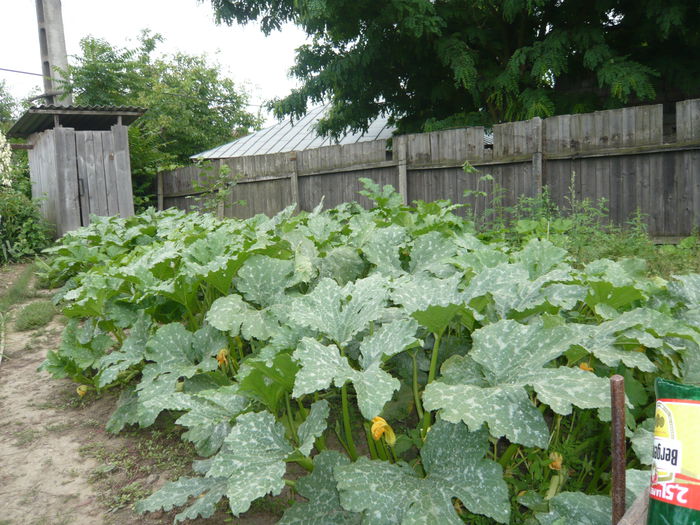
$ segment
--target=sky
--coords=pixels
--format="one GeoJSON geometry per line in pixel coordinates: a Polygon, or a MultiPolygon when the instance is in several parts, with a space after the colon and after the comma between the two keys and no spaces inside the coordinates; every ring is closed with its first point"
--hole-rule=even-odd
{"type": "MultiPolygon", "coordinates": [[[[256,23],[243,26],[216,26],[210,2],[191,0],[62,0],[64,27],[68,56],[79,54],[79,41],[89,35],[106,40],[115,46],[134,46],[141,29],[148,29],[163,36],[165,40],[159,47],[160,51],[169,54],[179,51],[195,55],[206,53],[210,60],[220,63],[225,74],[238,84],[246,87],[251,96],[251,104],[259,104],[272,98],[286,95],[298,83],[288,77],[288,70],[294,64],[295,48],[305,42],[305,34],[292,24],[266,38],[256,23]]],[[[35,0],[0,0],[0,68],[40,73],[41,66],[35,4],[35,0]]],[[[15,98],[24,98],[43,91],[41,77],[0,71],[0,78],[15,98]]],[[[276,122],[267,114],[266,124],[276,122]]],[[[258,111],[257,107],[251,106],[250,111],[258,111]]]]}

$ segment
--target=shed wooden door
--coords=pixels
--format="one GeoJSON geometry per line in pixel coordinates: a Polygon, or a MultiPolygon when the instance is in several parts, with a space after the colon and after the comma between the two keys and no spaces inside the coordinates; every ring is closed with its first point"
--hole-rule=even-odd
{"type": "Polygon", "coordinates": [[[90,223],[90,215],[128,217],[134,214],[127,130],[125,126],[114,125],[110,131],[75,131],[75,141],[78,187],[80,202],[81,225],[85,226],[90,223]]]}

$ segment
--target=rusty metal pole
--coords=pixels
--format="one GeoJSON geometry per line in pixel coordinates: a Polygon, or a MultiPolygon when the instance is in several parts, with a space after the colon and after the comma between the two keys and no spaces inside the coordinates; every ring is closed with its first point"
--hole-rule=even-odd
{"type": "Polygon", "coordinates": [[[624,515],[625,511],[626,471],[625,400],[624,378],[616,374],[610,378],[611,400],[611,423],[612,427],[611,438],[612,466],[612,525],[617,525],[624,515]]]}

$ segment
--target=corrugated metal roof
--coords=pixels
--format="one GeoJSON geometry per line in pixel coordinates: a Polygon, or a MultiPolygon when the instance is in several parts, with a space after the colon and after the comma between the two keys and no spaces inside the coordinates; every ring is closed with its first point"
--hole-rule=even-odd
{"type": "Polygon", "coordinates": [[[54,127],[54,117],[58,117],[61,126],[73,128],[77,130],[107,130],[117,122],[118,117],[121,117],[123,125],[129,125],[148,110],[134,106],[72,106],[42,105],[30,107],[8,131],[8,137],[16,137],[25,138],[34,133],[40,132],[54,127]]]}
{"type": "Polygon", "coordinates": [[[390,138],[393,134],[394,128],[388,125],[388,119],[384,117],[379,117],[371,123],[367,132],[363,133],[350,133],[346,134],[336,141],[328,137],[319,136],[313,127],[329,108],[329,104],[308,110],[305,116],[296,121],[287,119],[267,128],[258,131],[231,142],[192,156],[193,159],[216,159],[296,151],[338,144],[346,144],[390,138]]]}
{"type": "MultiPolygon", "coordinates": [[[[233,141],[203,152],[191,156],[192,159],[221,159],[295,151],[299,151],[338,144],[348,144],[390,138],[396,129],[389,125],[387,117],[380,117],[371,122],[367,131],[363,133],[347,133],[336,141],[328,137],[320,136],[315,130],[314,125],[323,117],[330,105],[323,105],[309,110],[304,117],[296,121],[287,119],[267,128],[255,132],[233,141]]],[[[484,145],[489,146],[493,144],[493,133],[487,130],[484,134],[484,145]]]]}

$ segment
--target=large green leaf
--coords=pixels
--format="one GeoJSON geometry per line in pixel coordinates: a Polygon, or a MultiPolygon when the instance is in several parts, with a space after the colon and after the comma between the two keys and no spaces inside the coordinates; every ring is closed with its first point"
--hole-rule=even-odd
{"type": "Polygon", "coordinates": [[[171,323],[160,328],[148,342],[145,354],[146,361],[151,361],[143,368],[141,381],[137,387],[139,405],[138,403],[139,424],[143,427],[151,425],[161,411],[169,407],[170,398],[181,378],[189,378],[199,373],[215,370],[219,367],[215,357],[223,342],[211,333],[211,327],[203,327],[195,335],[178,323],[171,323]],[[202,346],[205,342],[209,346],[202,346]]]}
{"type": "Polygon", "coordinates": [[[611,320],[595,325],[572,325],[582,336],[580,345],[608,366],[615,366],[620,362],[629,367],[634,367],[646,372],[655,372],[656,367],[642,350],[646,347],[660,347],[665,343],[656,337],[672,336],[687,339],[695,343],[698,334],[682,322],[678,321],[663,313],[649,308],[638,308],[622,314],[611,320]]]}
{"type": "Polygon", "coordinates": [[[278,259],[262,255],[254,255],[247,260],[240,269],[234,282],[237,288],[248,301],[266,307],[279,302],[284,295],[285,288],[291,283],[295,267],[294,261],[278,259]]]}
{"type": "Polygon", "coordinates": [[[383,325],[371,335],[365,337],[360,344],[360,364],[365,369],[375,363],[380,363],[383,358],[388,358],[395,355],[412,346],[418,342],[415,336],[418,326],[414,320],[410,319],[401,319],[383,325]]]}
{"type": "Polygon", "coordinates": [[[565,415],[570,413],[573,405],[583,408],[609,407],[609,386],[606,380],[579,369],[544,367],[577,342],[576,332],[565,326],[546,328],[540,323],[523,325],[511,320],[503,320],[473,332],[473,348],[468,356],[454,356],[443,363],[442,372],[447,378],[427,385],[423,395],[424,407],[429,410],[441,410],[442,417],[451,422],[463,421],[474,431],[487,422],[493,436],[505,436],[511,441],[525,445],[546,448],[549,433],[542,415],[531,402],[526,387],[534,388],[542,402],[549,404],[555,412],[565,415]]]}
{"type": "Polygon", "coordinates": [[[418,275],[406,275],[396,279],[391,284],[391,298],[393,302],[401,306],[410,314],[427,309],[432,306],[462,305],[465,300],[458,290],[461,278],[457,275],[444,279],[437,278],[426,275],[418,275]]]}
{"type": "Polygon", "coordinates": [[[454,267],[449,263],[452,257],[458,253],[454,241],[440,232],[432,231],[418,237],[414,241],[411,251],[409,269],[411,273],[427,272],[436,276],[445,277],[455,272],[454,267]]]}
{"type": "Polygon", "coordinates": [[[189,276],[190,280],[195,281],[203,280],[214,287],[222,294],[230,294],[233,277],[249,254],[243,250],[243,244],[240,237],[232,235],[228,228],[220,227],[215,231],[210,233],[204,238],[198,239],[190,244],[183,253],[182,272],[189,276]]]}
{"type": "Polygon", "coordinates": [[[117,405],[117,407],[111,415],[106,425],[106,430],[111,433],[119,433],[126,425],[133,424],[137,424],[139,420],[138,406],[139,407],[135,385],[129,385],[121,393],[117,405]]]}
{"type": "Polygon", "coordinates": [[[534,280],[546,274],[555,268],[562,265],[567,256],[567,251],[561,248],[555,246],[547,240],[531,239],[521,251],[515,254],[515,259],[521,263],[527,269],[530,279],[534,280]]]}
{"type": "Polygon", "coordinates": [[[315,440],[323,434],[327,427],[327,421],[330,411],[330,404],[325,400],[321,400],[312,404],[310,411],[305,421],[298,427],[299,447],[299,451],[304,455],[309,455],[313,447],[315,440]]]}
{"type": "Polygon", "coordinates": [[[86,370],[92,368],[98,368],[100,360],[105,356],[108,349],[115,344],[115,341],[105,334],[95,333],[90,334],[86,337],[82,337],[81,330],[78,320],[71,319],[64,330],[58,352],[63,357],[71,360],[81,369],[86,370]]]}
{"type": "Polygon", "coordinates": [[[640,424],[630,438],[630,442],[633,450],[642,465],[652,465],[653,440],[654,420],[655,419],[651,418],[640,424]]]}
{"type": "Polygon", "coordinates": [[[358,405],[364,418],[371,419],[380,414],[385,404],[391,399],[393,392],[399,389],[401,383],[379,367],[379,362],[375,361],[361,371],[355,370],[335,345],[324,345],[312,338],[304,338],[292,357],[299,361],[301,368],[296,377],[293,393],[295,397],[327,389],[334,383],[338,388],[348,381],[352,382],[357,394],[358,405]]]}
{"type": "Polygon", "coordinates": [[[226,492],[231,510],[235,516],[247,511],[252,501],[269,493],[274,496],[280,493],[284,486],[283,477],[286,471],[285,459],[294,451],[286,439],[283,425],[275,421],[274,416],[268,412],[251,412],[238,417],[236,423],[226,438],[222,449],[211,461],[206,477],[222,478],[226,479],[226,492]]]}
{"type": "Polygon", "coordinates": [[[276,413],[285,394],[291,393],[294,386],[294,381],[299,368],[288,353],[278,353],[271,360],[253,356],[245,360],[242,364],[237,377],[242,392],[266,406],[271,412],[276,413]]]}
{"type": "Polygon", "coordinates": [[[400,250],[405,246],[406,240],[406,233],[405,229],[399,226],[394,225],[387,227],[374,230],[369,234],[366,242],[362,247],[364,254],[368,261],[376,266],[376,271],[383,275],[392,276],[404,273],[401,263],[400,256],[400,250]]]}
{"type": "Polygon", "coordinates": [[[100,371],[98,382],[98,386],[102,387],[110,384],[118,378],[119,374],[132,366],[140,364],[144,359],[145,349],[150,333],[151,321],[147,318],[142,316],[133,326],[129,335],[124,341],[120,349],[112,352],[101,358],[98,364],[100,371]]]}
{"type": "Polygon", "coordinates": [[[234,336],[241,334],[245,339],[265,340],[270,337],[277,324],[273,317],[267,309],[259,310],[251,306],[238,294],[232,294],[227,296],[216,299],[206,315],[206,321],[219,330],[229,332],[234,336]]]}
{"type": "Polygon", "coordinates": [[[674,280],[668,283],[668,288],[669,292],[683,301],[683,302],[687,308],[695,308],[700,307],[700,274],[683,275],[673,275],[674,280]]]}
{"type": "Polygon", "coordinates": [[[365,512],[371,523],[379,525],[433,523],[462,525],[454,509],[451,498],[458,498],[470,512],[485,515],[500,523],[508,523],[510,512],[507,487],[503,479],[501,465],[483,458],[489,446],[486,431],[469,432],[465,425],[440,421],[432,427],[420,453],[427,476],[421,479],[410,467],[379,461],[371,461],[364,457],[352,464],[334,467],[335,476],[342,506],[349,511],[365,512]]]}
{"type": "Polygon", "coordinates": [[[333,472],[334,468],[349,464],[351,460],[338,452],[326,449],[314,458],[314,469],[312,473],[296,481],[295,490],[309,502],[302,503],[298,502],[285,511],[283,518],[279,521],[277,525],[360,525],[362,518],[361,514],[344,510],[341,506],[333,472]]]}
{"type": "Polygon", "coordinates": [[[529,269],[521,263],[511,264],[505,263],[497,266],[485,269],[473,277],[464,294],[465,301],[470,302],[474,299],[489,294],[492,298],[499,318],[505,318],[519,312],[524,312],[543,307],[548,303],[556,307],[571,308],[579,300],[583,300],[586,295],[585,289],[580,286],[566,283],[572,280],[570,270],[563,268],[555,268],[531,281],[529,269]]]}
{"type": "Polygon", "coordinates": [[[321,278],[329,278],[334,280],[341,286],[358,278],[363,272],[365,267],[365,263],[356,250],[348,246],[340,246],[330,250],[320,261],[320,269],[319,274],[321,278]]]}
{"type": "Polygon", "coordinates": [[[449,278],[441,279],[422,274],[417,275],[405,275],[395,280],[392,284],[391,298],[395,303],[399,304],[430,332],[441,334],[456,315],[465,310],[463,296],[458,290],[460,275],[455,275],[449,278]]]}
{"type": "Polygon", "coordinates": [[[223,443],[225,437],[229,434],[231,427],[231,421],[248,407],[250,401],[245,397],[239,394],[239,387],[234,385],[220,387],[214,390],[205,390],[190,395],[179,393],[174,394],[176,401],[166,408],[174,410],[186,410],[187,412],[175,421],[176,423],[189,429],[181,437],[193,443],[198,453],[203,456],[210,456],[218,451],[223,443]]]}
{"type": "Polygon", "coordinates": [[[216,511],[217,504],[226,493],[227,485],[227,478],[203,477],[193,477],[187,478],[183,477],[176,481],[167,483],[156,492],[144,500],[137,502],[135,509],[138,513],[153,512],[160,510],[169,511],[176,507],[185,505],[193,498],[192,504],[175,516],[175,523],[202,517],[202,518],[210,518],[216,511]]]}
{"type": "Polygon", "coordinates": [[[302,325],[316,330],[342,346],[346,345],[355,334],[368,328],[371,322],[381,317],[384,310],[387,297],[386,280],[380,276],[375,274],[367,278],[358,280],[341,288],[334,280],[324,278],[320,280],[312,292],[298,299],[293,303],[289,315],[292,320],[302,325]]]}
{"type": "Polygon", "coordinates": [[[587,495],[580,492],[562,492],[549,500],[550,512],[534,514],[541,525],[609,525],[612,511],[611,499],[606,496],[587,495]]]}

